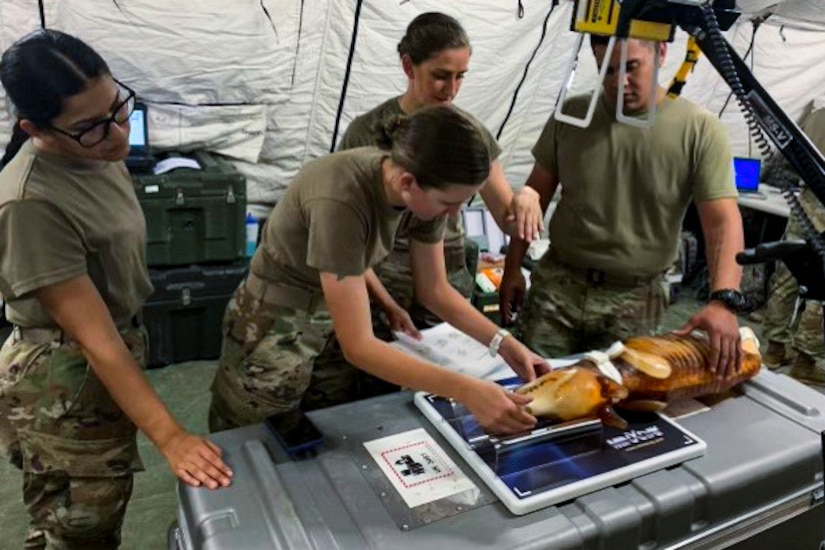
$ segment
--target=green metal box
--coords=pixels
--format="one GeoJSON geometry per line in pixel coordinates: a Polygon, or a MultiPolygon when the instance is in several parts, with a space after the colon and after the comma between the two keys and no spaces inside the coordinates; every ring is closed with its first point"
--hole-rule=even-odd
{"type": "Polygon", "coordinates": [[[147,261],[150,266],[169,266],[231,261],[243,258],[245,250],[246,179],[230,163],[205,151],[185,156],[174,154],[170,157],[189,158],[195,161],[200,168],[177,168],[159,175],[132,174],[133,182],[146,219],[147,233],[147,261]]]}

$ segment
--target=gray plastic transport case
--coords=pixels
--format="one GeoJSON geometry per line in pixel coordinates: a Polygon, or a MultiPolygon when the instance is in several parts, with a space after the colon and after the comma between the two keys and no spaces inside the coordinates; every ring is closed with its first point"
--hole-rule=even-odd
{"type": "Polygon", "coordinates": [[[705,456],[518,517],[507,510],[414,406],[412,393],[399,393],[308,413],[326,439],[315,456],[291,461],[261,425],[215,434],[214,441],[224,448],[226,460],[236,473],[232,487],[215,491],[179,486],[179,516],[169,531],[169,550],[358,549],[397,550],[555,549],[632,550],[716,548],[802,550],[818,550],[825,530],[823,510],[821,432],[825,429],[825,396],[787,377],[765,371],[733,395],[714,402],[709,411],[680,419],[680,424],[707,443],[705,456]],[[364,442],[423,427],[477,487],[476,491],[409,509],[363,447],[364,442]]]}

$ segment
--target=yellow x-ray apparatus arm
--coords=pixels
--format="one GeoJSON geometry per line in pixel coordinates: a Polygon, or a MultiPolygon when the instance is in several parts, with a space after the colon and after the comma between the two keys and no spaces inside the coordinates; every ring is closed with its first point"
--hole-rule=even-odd
{"type": "Polygon", "coordinates": [[[689,36],[687,43],[685,58],[673,78],[667,92],[668,97],[675,98],[680,95],[689,75],[693,70],[701,55],[701,51],[696,40],[693,36],[689,36]]]}

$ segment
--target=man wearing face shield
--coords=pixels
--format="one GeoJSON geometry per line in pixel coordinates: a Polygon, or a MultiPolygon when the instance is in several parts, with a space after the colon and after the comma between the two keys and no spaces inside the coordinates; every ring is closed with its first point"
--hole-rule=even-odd
{"type": "MultiPolygon", "coordinates": [[[[657,67],[664,60],[667,45],[633,39],[628,40],[623,91],[623,115],[647,119],[655,100],[655,122],[648,128],[617,121],[615,113],[620,87],[621,49],[618,45],[608,58],[606,37],[591,36],[591,45],[598,64],[609,63],[592,123],[584,129],[550,118],[533,150],[535,164],[526,184],[539,191],[544,210],[560,184],[562,195],[549,225],[550,249],[533,272],[531,289],[518,320],[519,335],[537,353],[551,357],[607,347],[616,340],[657,331],[670,295],[665,274],[677,257],[682,219],[691,200],[696,204],[706,242],[712,299],[679,330],[684,334],[696,329],[707,332],[712,348],[711,366],[721,377],[734,371],[741,353],[736,310],[741,304],[740,284],[741,274],[734,255],[743,248],[743,234],[732,170],[732,157],[725,128],[712,113],[684,99],[667,97],[663,87],[651,94],[657,67]]],[[[525,283],[519,269],[528,245],[514,238],[509,251],[501,291],[502,316],[509,321],[522,303],[525,283]]],[[[570,98],[563,107],[565,113],[582,118],[591,100],[589,95],[570,98]]]]}

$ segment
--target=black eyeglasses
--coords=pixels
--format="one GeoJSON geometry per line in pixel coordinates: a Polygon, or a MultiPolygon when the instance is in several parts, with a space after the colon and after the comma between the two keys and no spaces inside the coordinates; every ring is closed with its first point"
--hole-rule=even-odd
{"type": "Polygon", "coordinates": [[[95,123],[81,132],[75,133],[68,132],[50,124],[51,129],[76,141],[82,146],[86,148],[91,148],[104,141],[109,134],[112,123],[123,124],[129,119],[135,108],[136,99],[136,95],[134,91],[124,84],[115,79],[114,80],[118,87],[118,98],[125,96],[125,98],[114,106],[112,113],[109,117],[95,123]]]}

